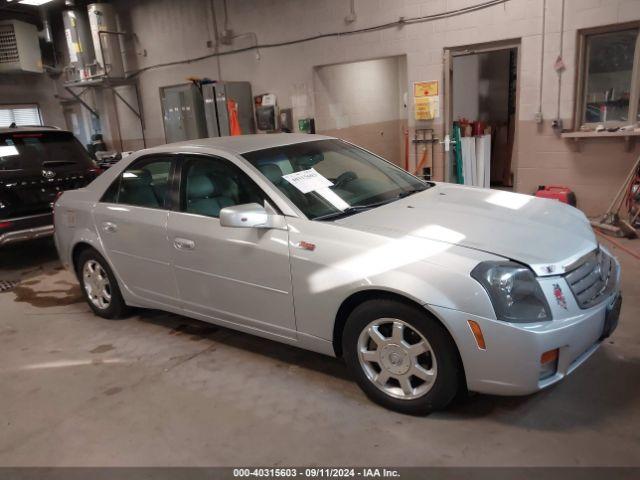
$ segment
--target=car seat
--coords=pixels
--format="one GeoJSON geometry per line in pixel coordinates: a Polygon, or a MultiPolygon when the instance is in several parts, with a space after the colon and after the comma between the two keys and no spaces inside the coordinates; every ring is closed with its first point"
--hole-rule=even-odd
{"type": "Polygon", "coordinates": [[[194,176],[189,176],[187,182],[187,212],[209,216],[218,217],[221,209],[235,204],[232,198],[222,194],[218,185],[216,185],[212,179],[204,174],[194,176]]]}
{"type": "Polygon", "coordinates": [[[129,170],[122,178],[122,184],[118,199],[120,203],[153,208],[161,207],[160,202],[154,191],[152,184],[153,180],[150,172],[144,168],[139,170],[129,170]]]}

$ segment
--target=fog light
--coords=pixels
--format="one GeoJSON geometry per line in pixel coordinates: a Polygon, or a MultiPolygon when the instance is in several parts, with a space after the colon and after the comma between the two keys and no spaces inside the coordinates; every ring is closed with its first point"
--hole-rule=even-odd
{"type": "Polygon", "coordinates": [[[541,365],[539,379],[542,380],[552,377],[557,371],[558,360],[559,354],[559,349],[555,349],[546,352],[541,355],[541,359],[540,361],[541,365]]]}

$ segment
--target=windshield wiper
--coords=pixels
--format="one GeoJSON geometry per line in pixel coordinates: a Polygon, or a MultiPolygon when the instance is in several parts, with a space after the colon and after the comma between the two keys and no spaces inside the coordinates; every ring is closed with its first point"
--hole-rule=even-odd
{"type": "Polygon", "coordinates": [[[404,191],[398,194],[399,195],[395,198],[397,199],[401,199],[416,193],[424,191],[428,189],[430,187],[426,186],[421,188],[416,188],[404,191]]]}
{"type": "Polygon", "coordinates": [[[358,213],[367,210],[391,203],[395,201],[406,197],[415,193],[421,192],[429,188],[429,185],[422,188],[416,188],[402,192],[393,198],[382,201],[369,204],[351,206],[342,211],[334,212],[316,217],[313,219],[318,221],[337,219],[358,213]]]}
{"type": "Polygon", "coordinates": [[[314,218],[313,220],[323,221],[326,220],[330,220],[344,217],[364,211],[379,205],[377,204],[372,204],[370,205],[358,205],[349,207],[344,210],[323,215],[314,218]]]}

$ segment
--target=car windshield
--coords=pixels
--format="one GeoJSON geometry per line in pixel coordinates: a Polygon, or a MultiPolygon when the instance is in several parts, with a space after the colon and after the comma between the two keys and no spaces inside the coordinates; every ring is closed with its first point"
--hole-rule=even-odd
{"type": "Polygon", "coordinates": [[[19,170],[40,170],[44,169],[53,170],[82,167],[91,167],[93,163],[88,153],[71,133],[59,131],[51,132],[21,132],[0,134],[0,171],[19,170]]]}
{"type": "Polygon", "coordinates": [[[310,219],[323,220],[333,219],[388,203],[421,190],[429,188],[430,184],[426,183],[388,162],[360,148],[339,140],[321,140],[277,147],[250,152],[242,155],[256,168],[310,219]]]}

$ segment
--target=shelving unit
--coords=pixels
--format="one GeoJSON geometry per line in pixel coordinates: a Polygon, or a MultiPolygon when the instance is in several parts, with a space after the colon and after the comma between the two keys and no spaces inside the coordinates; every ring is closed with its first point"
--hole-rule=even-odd
{"type": "Polygon", "coordinates": [[[562,138],[573,140],[573,143],[576,151],[580,151],[580,142],[584,140],[599,138],[620,138],[624,140],[626,150],[629,151],[633,148],[637,137],[640,137],[640,132],[630,131],[622,131],[610,132],[606,131],[600,132],[595,132],[591,131],[589,132],[577,131],[575,132],[564,132],[560,134],[562,138]]]}
{"type": "MultiPolygon", "coordinates": [[[[93,115],[99,119],[100,114],[88,105],[82,98],[83,93],[91,88],[100,89],[107,89],[113,92],[114,96],[114,103],[118,98],[136,117],[140,125],[142,137],[143,147],[146,148],[145,126],[139,89],[137,80],[131,79],[112,78],[106,75],[94,79],[76,82],[67,82],[63,84],[64,88],[72,97],[72,99],[65,98],[61,98],[61,101],[68,101],[73,100],[77,101],[93,115]],[[136,106],[131,105],[115,88],[119,86],[132,86],[135,92],[136,106]],[[82,89],[74,92],[74,88],[82,89]]],[[[117,120],[121,146],[122,150],[122,140],[120,130],[120,121],[119,118],[117,120]]]]}

